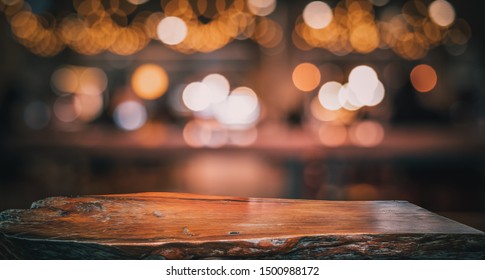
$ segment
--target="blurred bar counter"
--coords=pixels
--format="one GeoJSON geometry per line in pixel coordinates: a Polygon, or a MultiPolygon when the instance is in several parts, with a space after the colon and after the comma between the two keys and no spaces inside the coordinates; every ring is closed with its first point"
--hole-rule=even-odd
{"type": "Polygon", "coordinates": [[[464,158],[481,161],[485,161],[485,131],[458,128],[422,127],[391,127],[386,130],[381,142],[371,146],[357,145],[347,142],[335,147],[325,147],[319,140],[318,134],[308,130],[296,128],[293,129],[277,125],[268,125],[258,129],[258,135],[254,142],[243,146],[226,144],[228,145],[197,147],[188,145],[184,139],[179,127],[149,124],[139,130],[129,132],[116,129],[110,126],[92,126],[87,129],[75,132],[49,131],[41,131],[34,133],[14,136],[7,139],[4,149],[14,155],[28,154],[33,152],[43,154],[61,154],[81,152],[91,156],[130,157],[165,159],[177,155],[205,151],[216,152],[255,152],[270,156],[304,159],[318,159],[341,158],[346,160],[355,159],[374,161],[379,160],[434,157],[439,158],[464,158]]]}

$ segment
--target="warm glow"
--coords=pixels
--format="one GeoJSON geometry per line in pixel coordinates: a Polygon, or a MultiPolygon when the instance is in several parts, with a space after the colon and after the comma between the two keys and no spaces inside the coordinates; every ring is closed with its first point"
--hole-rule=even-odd
{"type": "Polygon", "coordinates": [[[304,8],[303,15],[303,19],[306,24],[312,28],[317,29],[321,29],[327,27],[333,19],[333,15],[332,10],[329,5],[324,2],[319,1],[315,1],[310,3],[304,8]]]}
{"type": "Polygon", "coordinates": [[[378,85],[375,90],[373,94],[373,98],[369,102],[364,105],[368,106],[375,106],[381,103],[383,100],[385,96],[385,89],[382,83],[382,82],[379,81],[378,85]]]}
{"type": "Polygon", "coordinates": [[[90,94],[81,94],[75,96],[75,101],[77,106],[75,107],[78,114],[78,118],[83,121],[87,122],[91,121],[95,119],[101,115],[103,107],[103,99],[102,95],[90,94]]]}
{"type": "Polygon", "coordinates": [[[318,134],[320,140],[323,145],[331,147],[336,147],[345,144],[347,136],[347,132],[346,128],[342,125],[338,124],[322,124],[320,127],[318,134]]]}
{"type": "Polygon", "coordinates": [[[428,52],[439,45],[450,46],[450,42],[457,44],[463,44],[468,41],[468,33],[465,26],[464,31],[453,30],[456,24],[454,9],[446,0],[428,1],[405,1],[400,9],[388,0],[359,1],[355,0],[337,1],[333,10],[322,1],[314,1],[307,5],[301,16],[297,17],[292,34],[292,40],[296,47],[302,50],[310,50],[314,48],[325,49],[338,56],[344,56],[351,53],[370,53],[377,49],[390,49],[403,58],[409,60],[418,60],[426,56],[428,52]],[[381,11],[377,11],[377,7],[387,6],[381,11]],[[427,3],[433,2],[428,9],[427,3]]]}
{"type": "Polygon", "coordinates": [[[425,64],[421,64],[413,68],[410,74],[411,83],[417,91],[422,92],[428,92],[434,89],[436,85],[437,81],[437,75],[434,69],[430,66],[425,64]]]}
{"type": "Polygon", "coordinates": [[[39,56],[47,57],[54,56],[64,49],[65,45],[57,35],[56,37],[56,30],[52,28],[45,28],[44,24],[47,20],[41,16],[32,13],[29,5],[23,1],[18,1],[7,8],[5,12],[8,20],[10,20],[11,28],[13,35],[19,39],[19,42],[29,49],[33,53],[39,56]]]}
{"type": "Polygon", "coordinates": [[[135,101],[125,101],[117,106],[114,112],[113,118],[117,126],[125,130],[135,130],[141,128],[145,123],[147,119],[147,113],[145,107],[141,104],[135,101]]]}
{"type": "Polygon", "coordinates": [[[55,115],[60,121],[65,122],[71,122],[75,120],[76,120],[79,115],[79,108],[77,107],[76,100],[74,97],[70,96],[61,96],[56,99],[56,100],[53,106],[53,110],[55,115]]]}
{"type": "Polygon", "coordinates": [[[287,32],[298,49],[305,50],[316,48],[325,49],[339,57],[352,53],[370,53],[378,48],[389,49],[408,61],[421,59],[431,50],[440,45],[450,48],[454,44],[462,45],[469,40],[466,30],[454,30],[457,22],[455,10],[448,0],[406,1],[400,4],[392,3],[388,0],[374,0],[308,1],[302,11],[288,11],[298,13],[295,24],[285,22],[286,13],[283,8],[278,15],[270,19],[278,4],[278,0],[161,0],[161,10],[144,7],[148,0],[105,0],[73,1],[73,11],[67,11],[54,15],[45,12],[23,0],[4,0],[0,8],[11,28],[12,35],[31,52],[38,56],[49,57],[59,54],[66,47],[82,55],[95,55],[108,51],[114,54],[125,56],[132,55],[142,50],[153,40],[159,40],[175,51],[186,54],[198,52],[209,53],[222,48],[234,40],[253,40],[263,47],[263,52],[273,54],[282,50],[284,37],[287,32]],[[295,26],[293,30],[285,30],[291,25],[295,26]]]}
{"type": "Polygon", "coordinates": [[[102,92],[106,90],[108,84],[108,80],[105,72],[98,68],[85,68],[81,73],[79,79],[79,83],[80,89],[79,87],[78,93],[92,95],[98,95],[102,93],[102,92]]]}
{"type": "Polygon", "coordinates": [[[173,16],[169,16],[161,20],[157,27],[157,34],[159,39],[164,43],[168,45],[176,45],[181,43],[187,37],[188,31],[187,25],[181,18],[173,16]]]}
{"type": "Polygon", "coordinates": [[[373,23],[362,23],[357,26],[351,30],[350,35],[350,42],[352,46],[357,52],[362,53],[369,53],[373,51],[378,47],[379,43],[379,37],[378,30],[375,24],[373,23]]]}
{"type": "Polygon", "coordinates": [[[66,66],[56,70],[51,77],[51,84],[54,91],[60,94],[78,94],[99,95],[106,90],[108,83],[107,77],[104,71],[98,68],[83,67],[75,66],[66,66]]]}
{"type": "Polygon", "coordinates": [[[75,93],[79,86],[79,79],[77,74],[73,67],[64,67],[57,70],[52,74],[51,79],[51,84],[55,90],[61,93],[75,93]]]}
{"type": "Polygon", "coordinates": [[[280,45],[284,37],[284,34],[282,28],[279,23],[267,18],[263,17],[258,20],[255,28],[256,28],[254,32],[253,39],[254,40],[263,47],[268,48],[274,48],[280,45]]]}
{"type": "Polygon", "coordinates": [[[202,147],[203,145],[203,140],[210,137],[209,133],[205,132],[195,120],[192,120],[185,125],[183,131],[183,136],[185,143],[192,147],[202,147]],[[204,135],[208,135],[208,137],[206,136],[204,135]]]}
{"type": "Polygon", "coordinates": [[[349,81],[348,85],[339,95],[340,104],[343,106],[347,103],[354,107],[371,106],[375,106],[383,100],[385,92],[383,85],[377,78],[377,74],[371,67],[362,65],[354,68],[349,75],[349,81]]]}
{"type": "Polygon", "coordinates": [[[192,120],[186,124],[183,130],[183,136],[184,140],[189,146],[196,147],[201,147],[205,146],[213,148],[220,147],[224,145],[228,142],[228,134],[226,130],[215,123],[211,122],[206,122],[202,121],[192,120]]]}
{"type": "Polygon", "coordinates": [[[340,90],[342,86],[341,84],[337,82],[332,81],[324,84],[320,89],[318,96],[320,102],[323,107],[329,110],[337,110],[341,108],[342,106],[339,101],[339,97],[338,96],[340,90]]]}
{"type": "Polygon", "coordinates": [[[157,65],[153,64],[145,64],[138,67],[134,72],[131,78],[131,84],[134,91],[138,96],[144,99],[152,100],[158,98],[163,95],[166,91],[168,87],[169,83],[168,75],[163,68],[157,65]]]}
{"type": "MultiPolygon", "coordinates": [[[[201,193],[211,195],[227,195],[243,197],[281,197],[286,190],[283,186],[287,183],[287,174],[283,172],[279,166],[276,166],[264,158],[256,154],[248,153],[203,153],[196,154],[183,162],[182,169],[176,174],[184,187],[184,192],[201,193]]],[[[252,204],[248,207],[259,207],[252,204]]],[[[245,227],[250,226],[246,223],[245,227]]]]}
{"type": "Polygon", "coordinates": [[[294,69],[292,77],[294,85],[300,90],[308,92],[314,90],[318,86],[320,82],[321,76],[319,69],[315,65],[311,63],[301,63],[294,69]]]}
{"type": "Polygon", "coordinates": [[[104,71],[98,68],[83,67],[75,66],[67,66],[59,69],[54,72],[51,77],[51,84],[54,91],[60,94],[62,98],[58,98],[54,104],[54,113],[57,118],[64,122],[71,122],[77,119],[86,122],[92,121],[101,114],[103,105],[103,98],[102,94],[106,89],[108,84],[108,80],[104,71]]]}
{"type": "Polygon", "coordinates": [[[215,118],[222,124],[233,127],[248,127],[255,123],[258,118],[259,118],[260,110],[259,104],[257,96],[253,90],[247,87],[240,87],[233,90],[229,96],[222,102],[215,104],[214,109],[215,118]]]}
{"type": "Polygon", "coordinates": [[[345,191],[346,195],[346,199],[351,200],[377,200],[380,198],[379,193],[376,187],[368,184],[358,184],[348,187],[345,191]]]}
{"type": "Polygon", "coordinates": [[[326,109],[322,105],[317,95],[315,98],[313,98],[310,104],[310,111],[313,117],[318,120],[323,121],[332,121],[337,119],[338,115],[338,111],[334,111],[326,109]]]}
{"type": "Polygon", "coordinates": [[[347,124],[352,123],[355,118],[356,114],[355,110],[346,109],[342,109],[334,111],[335,110],[329,110],[321,106],[320,102],[316,96],[311,102],[310,107],[311,113],[314,118],[321,121],[326,122],[333,122],[336,124],[347,124]]]}
{"type": "Polygon", "coordinates": [[[365,65],[361,65],[356,67],[350,72],[348,80],[348,84],[350,89],[357,94],[357,98],[359,99],[360,103],[364,104],[372,100],[373,94],[379,82],[377,75],[374,69],[370,67],[365,65]]]}
{"type": "Polygon", "coordinates": [[[342,107],[346,109],[346,110],[353,111],[357,110],[363,106],[365,106],[358,99],[355,92],[350,88],[348,84],[344,84],[340,89],[338,95],[339,101],[342,107]]]}
{"type": "Polygon", "coordinates": [[[204,83],[200,82],[193,82],[188,85],[184,90],[182,96],[183,101],[185,106],[189,109],[193,111],[201,111],[207,109],[211,104],[211,100],[212,94],[210,90],[204,83]]]}
{"type": "Polygon", "coordinates": [[[384,130],[381,124],[374,121],[362,121],[364,122],[359,122],[352,125],[349,132],[350,140],[356,145],[365,147],[369,147],[376,146],[380,144],[384,138],[384,130]]]}
{"type": "Polygon", "coordinates": [[[252,13],[259,16],[266,16],[270,14],[275,10],[276,6],[276,0],[248,0],[247,3],[248,7],[251,12],[252,13]]]}
{"type": "Polygon", "coordinates": [[[207,76],[202,80],[203,85],[204,84],[205,84],[210,92],[210,102],[213,103],[218,103],[224,101],[228,95],[230,90],[230,85],[228,80],[223,75],[219,74],[211,74],[207,76]]]}
{"type": "Polygon", "coordinates": [[[258,136],[258,132],[256,127],[249,127],[251,128],[240,130],[232,130],[229,135],[230,143],[239,146],[247,146],[251,145],[256,141],[258,136]]]}
{"type": "Polygon", "coordinates": [[[129,2],[135,5],[140,5],[145,3],[149,1],[147,0],[126,0],[129,2]]]}
{"type": "Polygon", "coordinates": [[[454,22],[455,18],[455,11],[452,5],[448,2],[444,0],[437,0],[433,2],[430,5],[428,10],[430,18],[438,25],[444,27],[446,27],[450,25],[454,22]]]}

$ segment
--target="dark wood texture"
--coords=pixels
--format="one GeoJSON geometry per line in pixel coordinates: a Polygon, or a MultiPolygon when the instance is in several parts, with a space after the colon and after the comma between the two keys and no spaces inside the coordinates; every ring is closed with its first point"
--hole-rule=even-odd
{"type": "Polygon", "coordinates": [[[79,197],[53,197],[32,203],[31,209],[22,210],[12,209],[0,213],[0,258],[21,259],[198,259],[214,258],[245,259],[466,259],[483,259],[485,255],[485,234],[480,231],[435,214],[406,201],[332,201],[289,199],[263,199],[209,196],[174,193],[140,193],[136,194],[83,196],[79,197]]]}

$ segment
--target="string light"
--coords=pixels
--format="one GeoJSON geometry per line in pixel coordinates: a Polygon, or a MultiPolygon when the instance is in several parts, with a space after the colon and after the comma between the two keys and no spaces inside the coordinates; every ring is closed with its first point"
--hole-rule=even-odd
{"type": "Polygon", "coordinates": [[[470,39],[469,27],[465,20],[456,19],[455,11],[452,5],[444,0],[435,0],[427,6],[424,2],[410,0],[404,3],[401,13],[388,16],[386,5],[389,1],[381,0],[366,1],[362,0],[343,0],[338,2],[334,8],[329,10],[324,2],[316,1],[309,3],[304,10],[302,16],[297,18],[292,36],[293,42],[297,48],[304,50],[315,48],[326,49],[339,56],[353,52],[366,54],[378,49],[390,49],[403,58],[409,60],[417,60],[423,58],[432,49],[450,40],[459,45],[465,45],[470,39]],[[383,10],[383,16],[379,19],[375,17],[375,12],[373,4],[383,10]]]}
{"type": "Polygon", "coordinates": [[[85,55],[95,55],[105,51],[124,56],[135,54],[146,47],[151,40],[158,40],[166,46],[182,53],[205,52],[212,52],[225,46],[235,39],[251,39],[266,48],[274,48],[283,40],[283,30],[278,22],[265,18],[276,9],[276,0],[271,0],[197,1],[197,5],[185,0],[161,0],[162,11],[144,11],[136,12],[137,8],[149,1],[144,0],[114,1],[91,0],[87,1],[72,1],[75,13],[63,14],[57,18],[53,16],[47,20],[44,15],[33,13],[23,0],[18,1],[7,1],[1,11],[6,14],[13,33],[17,40],[34,54],[47,57],[56,55],[67,47],[78,53],[85,55]],[[201,20],[201,16],[207,18],[207,21],[201,20]],[[52,22],[47,26],[43,23],[52,22]]]}
{"type": "MultiPolygon", "coordinates": [[[[186,0],[162,0],[162,11],[141,11],[136,13],[137,8],[147,2],[146,0],[114,1],[107,2],[102,0],[74,1],[75,12],[58,18],[51,16],[48,21],[44,15],[34,14],[24,1],[6,1],[1,11],[6,14],[13,34],[19,42],[35,54],[41,56],[55,56],[67,47],[81,54],[94,55],[106,51],[119,55],[131,55],[145,48],[151,40],[159,40],[166,46],[182,53],[212,52],[225,46],[235,39],[251,39],[266,48],[275,48],[284,38],[283,30],[279,23],[266,17],[275,11],[277,5],[275,0],[199,1],[195,4],[186,0]],[[208,19],[201,21],[201,16],[208,19]],[[128,15],[133,19],[129,22],[128,15]]],[[[340,56],[353,52],[362,53],[369,53],[377,49],[391,49],[404,59],[415,60],[423,58],[429,50],[449,41],[459,46],[465,45],[470,39],[469,25],[462,19],[457,18],[453,7],[447,0],[435,0],[427,5],[423,2],[410,0],[404,3],[400,14],[379,19],[375,17],[375,8],[383,9],[385,16],[388,0],[340,0],[333,8],[323,1],[313,1],[306,5],[297,19],[291,38],[296,47],[303,50],[314,48],[322,48],[340,56]]]]}

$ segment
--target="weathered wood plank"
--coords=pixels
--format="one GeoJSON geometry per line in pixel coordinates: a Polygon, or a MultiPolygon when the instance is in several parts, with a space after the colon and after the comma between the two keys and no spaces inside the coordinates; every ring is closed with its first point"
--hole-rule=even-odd
{"type": "Polygon", "coordinates": [[[103,195],[72,197],[53,197],[32,203],[31,209],[20,210],[12,209],[0,213],[0,258],[37,259],[141,259],[150,258],[183,259],[224,258],[283,259],[287,258],[314,259],[485,259],[485,233],[435,214],[406,201],[331,201],[291,199],[263,199],[210,196],[175,193],[140,193],[120,195],[103,195]]]}

